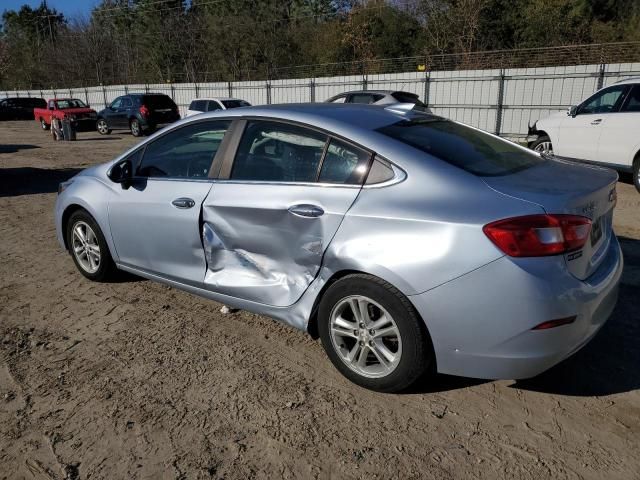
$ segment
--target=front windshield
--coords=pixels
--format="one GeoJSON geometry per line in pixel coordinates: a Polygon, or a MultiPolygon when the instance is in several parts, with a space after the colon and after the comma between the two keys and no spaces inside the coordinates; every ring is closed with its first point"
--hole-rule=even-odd
{"type": "Polygon", "coordinates": [[[57,109],[64,110],[64,109],[77,108],[86,108],[86,105],[81,100],[77,99],[65,99],[63,100],[57,100],[56,103],[57,109]]]}

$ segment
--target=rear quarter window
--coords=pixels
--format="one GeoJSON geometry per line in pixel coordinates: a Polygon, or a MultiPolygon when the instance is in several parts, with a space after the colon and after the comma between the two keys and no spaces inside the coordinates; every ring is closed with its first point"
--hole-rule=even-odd
{"type": "Polygon", "coordinates": [[[402,121],[377,129],[382,133],[401,142],[409,145],[466,171],[479,176],[497,176],[511,174],[547,161],[539,155],[528,151],[508,141],[496,137],[484,132],[438,117],[429,117],[424,119],[402,121]]]}

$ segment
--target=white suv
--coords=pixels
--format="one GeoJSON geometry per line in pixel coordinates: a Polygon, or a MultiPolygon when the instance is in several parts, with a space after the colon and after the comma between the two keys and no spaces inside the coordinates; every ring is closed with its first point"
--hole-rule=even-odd
{"type": "Polygon", "coordinates": [[[218,110],[224,110],[242,107],[251,106],[251,104],[245,100],[234,98],[198,98],[191,101],[187,111],[186,117],[200,113],[218,110]]]}
{"type": "Polygon", "coordinates": [[[563,158],[598,164],[625,172],[632,172],[635,186],[640,192],[640,77],[621,81],[601,89],[577,106],[572,106],[567,113],[561,112],[537,121],[529,130],[528,143],[529,147],[541,153],[550,154],[563,158]]]}

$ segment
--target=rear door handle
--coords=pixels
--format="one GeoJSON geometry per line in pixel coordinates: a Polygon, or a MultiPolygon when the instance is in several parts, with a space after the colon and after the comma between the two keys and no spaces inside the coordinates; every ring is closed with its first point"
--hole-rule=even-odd
{"type": "Polygon", "coordinates": [[[172,205],[173,205],[178,208],[183,209],[187,209],[191,208],[195,206],[195,202],[194,200],[190,198],[182,197],[183,198],[179,198],[172,201],[172,205]]]}
{"type": "Polygon", "coordinates": [[[322,216],[324,214],[324,210],[320,207],[315,205],[307,204],[301,204],[292,206],[288,210],[289,212],[300,217],[315,218],[322,216]]]}
{"type": "Polygon", "coordinates": [[[601,123],[602,121],[602,119],[596,119],[591,122],[591,125],[597,125],[601,123]]]}

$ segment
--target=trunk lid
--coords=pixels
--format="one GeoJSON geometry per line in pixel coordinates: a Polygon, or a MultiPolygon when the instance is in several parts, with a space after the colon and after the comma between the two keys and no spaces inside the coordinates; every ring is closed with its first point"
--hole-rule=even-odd
{"type": "Polygon", "coordinates": [[[582,249],[564,255],[568,270],[578,279],[583,280],[589,277],[603,260],[611,239],[613,214],[616,201],[616,193],[615,188],[618,176],[616,172],[610,169],[554,159],[512,174],[500,176],[482,177],[487,185],[498,192],[539,205],[549,214],[570,214],[588,217],[593,221],[590,237],[582,249]]]}

